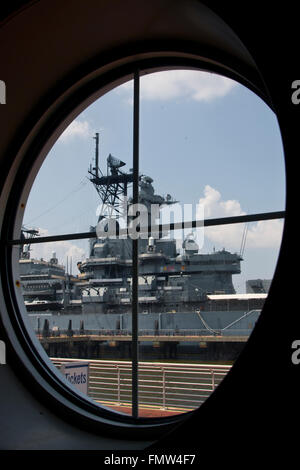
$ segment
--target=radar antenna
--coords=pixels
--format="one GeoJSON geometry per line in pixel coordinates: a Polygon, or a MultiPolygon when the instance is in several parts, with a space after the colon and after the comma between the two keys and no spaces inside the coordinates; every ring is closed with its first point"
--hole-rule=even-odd
{"type": "Polygon", "coordinates": [[[114,217],[118,218],[124,213],[124,199],[127,198],[128,186],[133,180],[133,173],[125,173],[120,170],[121,167],[125,166],[125,163],[109,154],[106,163],[106,176],[102,173],[99,167],[99,135],[97,132],[94,138],[96,139],[95,157],[95,167],[90,166],[89,173],[91,175],[89,179],[93,184],[101,200],[102,204],[99,216],[98,221],[108,217],[109,218],[114,217]]]}
{"type": "MultiPolygon", "coordinates": [[[[99,212],[98,223],[103,219],[119,218],[128,214],[128,207],[132,202],[132,198],[128,198],[128,187],[133,181],[133,172],[131,169],[129,173],[124,172],[119,169],[126,165],[124,162],[109,154],[106,160],[106,175],[103,174],[99,167],[99,135],[97,132],[94,138],[96,142],[95,155],[95,165],[90,167],[88,172],[90,175],[89,179],[93,184],[100,198],[102,204],[99,212]]],[[[179,201],[174,200],[170,194],[165,197],[156,194],[152,185],[153,180],[149,176],[143,175],[139,175],[139,202],[145,205],[148,210],[150,221],[151,206],[155,205],[158,207],[174,204],[179,201]]]]}

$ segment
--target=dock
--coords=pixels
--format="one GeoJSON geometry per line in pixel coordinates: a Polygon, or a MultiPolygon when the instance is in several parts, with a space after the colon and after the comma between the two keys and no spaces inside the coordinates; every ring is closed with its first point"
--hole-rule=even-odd
{"type": "MultiPolygon", "coordinates": [[[[248,335],[182,334],[173,332],[172,334],[154,334],[149,332],[149,334],[140,334],[138,339],[140,357],[146,360],[174,359],[183,360],[214,360],[231,361],[235,360],[243,348],[248,339],[248,335]]],[[[132,354],[132,336],[123,332],[110,332],[89,334],[71,331],[57,332],[52,332],[47,336],[37,335],[41,344],[49,356],[53,357],[57,357],[103,359],[119,359],[126,360],[131,358],[132,354]]]]}

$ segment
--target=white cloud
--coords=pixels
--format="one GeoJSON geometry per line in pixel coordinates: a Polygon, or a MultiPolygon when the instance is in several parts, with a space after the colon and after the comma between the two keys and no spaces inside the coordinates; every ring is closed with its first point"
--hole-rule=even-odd
{"type": "Polygon", "coordinates": [[[90,138],[93,133],[93,132],[88,121],[83,121],[77,120],[75,119],[66,129],[62,134],[60,137],[60,141],[65,142],[75,137],[84,138],[90,138]]]}
{"type": "MultiPolygon", "coordinates": [[[[158,72],[147,75],[141,77],[141,83],[140,87],[141,99],[150,100],[161,100],[165,101],[178,98],[187,98],[196,101],[205,101],[207,102],[226,95],[236,86],[236,82],[228,78],[219,75],[206,72],[191,70],[172,70],[168,71],[158,72]]],[[[128,82],[118,88],[118,91],[123,93],[132,94],[132,82],[128,82]]]]}
{"type": "Polygon", "coordinates": [[[247,246],[254,248],[265,248],[269,247],[274,248],[279,248],[281,242],[283,229],[283,221],[280,219],[273,219],[275,220],[260,221],[255,224],[249,231],[247,237],[247,246]]]}
{"type": "MultiPolygon", "coordinates": [[[[246,242],[246,248],[279,248],[282,236],[283,222],[279,219],[274,220],[260,221],[256,223],[249,223],[248,228],[246,242]]],[[[204,219],[243,215],[247,214],[242,209],[238,200],[223,200],[221,196],[220,192],[206,184],[204,191],[204,197],[199,199],[199,203],[204,209],[204,219]]],[[[245,224],[233,224],[227,225],[204,228],[204,238],[216,244],[218,248],[224,248],[236,251],[240,250],[245,224]]]]}
{"type": "Polygon", "coordinates": [[[230,200],[224,201],[221,199],[221,195],[219,191],[213,188],[209,185],[206,185],[204,189],[204,197],[199,199],[199,205],[204,205],[205,217],[208,218],[223,217],[232,216],[245,215],[245,212],[241,208],[240,203],[236,200],[230,200]]]}

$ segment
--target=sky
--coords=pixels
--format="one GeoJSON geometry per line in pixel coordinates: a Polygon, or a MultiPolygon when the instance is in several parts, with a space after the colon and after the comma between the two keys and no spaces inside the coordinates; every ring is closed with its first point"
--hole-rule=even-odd
{"type": "MultiPolygon", "coordinates": [[[[156,194],[162,195],[171,194],[179,203],[173,206],[175,220],[181,213],[187,221],[191,214],[211,218],[281,210],[285,210],[285,175],[283,149],[276,116],[260,98],[243,86],[227,78],[212,73],[189,70],[173,70],[146,75],[141,78],[140,125],[140,173],[152,177],[156,194]]],[[[100,201],[95,189],[88,178],[89,165],[93,162],[95,150],[95,131],[100,134],[99,159],[100,168],[106,172],[106,158],[110,154],[126,163],[125,171],[132,168],[133,132],[133,83],[129,82],[106,94],[81,113],[63,133],[47,156],[34,182],[26,207],[24,225],[28,228],[38,228],[41,235],[49,235],[88,231],[90,226],[96,226],[100,201]]],[[[248,224],[242,264],[242,274],[232,277],[237,292],[244,292],[246,279],[272,279],[274,272],[282,238],[283,220],[274,220],[248,224]]],[[[237,224],[232,226],[211,227],[195,233],[202,254],[225,248],[232,252],[240,253],[245,224],[237,224]]],[[[84,240],[32,245],[32,257],[48,259],[55,250],[61,264],[72,263],[72,273],[77,274],[76,262],[88,256],[88,242],[84,240]]],[[[168,210],[164,209],[163,214],[167,217],[168,210]]]]}

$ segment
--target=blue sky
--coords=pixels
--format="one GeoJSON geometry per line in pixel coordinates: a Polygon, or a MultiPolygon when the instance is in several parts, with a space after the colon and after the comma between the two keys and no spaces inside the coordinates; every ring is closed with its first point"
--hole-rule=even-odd
{"type": "MultiPolygon", "coordinates": [[[[202,204],[205,218],[281,210],[285,208],[285,174],[282,144],[276,117],[261,99],[244,87],[226,78],[204,72],[188,71],[171,71],[147,75],[141,79],[140,140],[140,172],[153,178],[156,192],[165,195],[169,193],[183,204],[202,204]]],[[[88,108],[69,126],[48,155],[35,181],[27,205],[24,220],[25,226],[38,228],[45,234],[60,234],[87,230],[97,222],[96,211],[99,201],[96,191],[88,180],[88,168],[94,157],[94,132],[100,132],[100,166],[103,170],[109,153],[126,162],[128,171],[132,166],[132,81],[108,93],[88,108]]],[[[283,221],[268,221],[249,224],[241,275],[233,277],[237,291],[243,291],[245,280],[251,278],[272,278],[279,250],[283,221]]],[[[239,253],[244,225],[205,229],[202,253],[224,248],[239,253]]],[[[88,254],[86,241],[33,246],[32,256],[47,257],[55,250],[62,262],[66,263],[66,256],[72,256],[73,265],[88,254]]]]}

